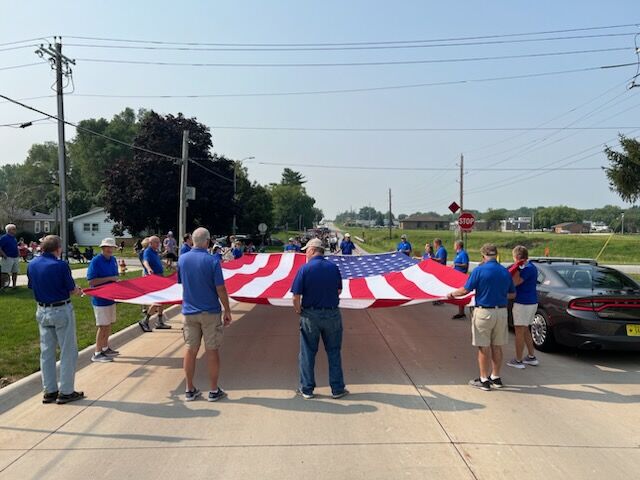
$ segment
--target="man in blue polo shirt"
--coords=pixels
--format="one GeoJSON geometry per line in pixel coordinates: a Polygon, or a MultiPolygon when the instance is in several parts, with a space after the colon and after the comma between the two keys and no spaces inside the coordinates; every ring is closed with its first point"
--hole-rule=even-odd
{"type": "MultiPolygon", "coordinates": [[[[465,274],[467,274],[469,269],[469,257],[467,253],[464,249],[464,243],[460,240],[456,240],[454,244],[456,255],[454,259],[454,263],[453,267],[455,270],[465,274]]],[[[456,319],[466,318],[464,311],[465,308],[464,305],[459,305],[459,309],[457,314],[456,314],[451,318],[456,319]]]]}
{"type": "Polygon", "coordinates": [[[450,293],[448,297],[453,298],[465,295],[475,290],[475,305],[472,321],[472,344],[478,348],[478,361],[480,373],[480,377],[468,382],[471,386],[487,391],[491,390],[491,387],[502,388],[503,384],[500,375],[503,357],[502,346],[508,344],[508,314],[507,310],[508,300],[515,297],[515,287],[509,272],[497,262],[498,249],[492,244],[484,244],[480,252],[484,261],[481,265],[475,268],[466,282],[465,286],[450,293]]]}
{"type": "Polygon", "coordinates": [[[344,237],[339,246],[339,248],[341,251],[342,255],[352,255],[354,250],[355,250],[355,244],[352,242],[351,237],[349,233],[344,233],[344,237]]]}
{"type": "Polygon", "coordinates": [[[446,266],[447,262],[448,252],[442,244],[442,240],[440,238],[436,238],[433,243],[433,247],[435,251],[434,260],[441,264],[446,266]]]}
{"type": "Polygon", "coordinates": [[[16,289],[17,278],[19,270],[19,254],[18,243],[16,239],[16,225],[12,224],[8,224],[5,228],[6,233],[0,236],[0,291],[9,286],[10,278],[12,282],[12,288],[16,289]]]}
{"type": "Polygon", "coordinates": [[[186,379],[185,401],[193,401],[202,394],[193,384],[197,354],[203,339],[204,341],[209,371],[210,389],[207,400],[213,402],[225,397],[226,393],[218,385],[220,362],[218,351],[222,343],[224,327],[232,322],[231,311],[220,262],[207,251],[211,234],[207,229],[200,227],[193,232],[194,249],[178,258],[178,280],[183,286],[183,301],[182,305],[184,338],[187,346],[184,357],[184,368],[186,379]],[[224,309],[222,313],[221,302],[224,309]]]}
{"type": "Polygon", "coordinates": [[[321,239],[313,238],[303,247],[306,251],[307,263],[298,270],[292,286],[294,310],[300,317],[300,348],[299,359],[300,385],[297,393],[306,399],[314,398],[315,379],[314,366],[321,336],[329,362],[329,380],[333,399],[341,398],[349,393],[345,388],[341,359],[341,351],[343,328],[339,306],[339,296],[342,290],[342,279],[338,267],[332,262],[324,258],[324,249],[321,239]]]}
{"type": "Polygon", "coordinates": [[[411,243],[407,241],[407,237],[404,233],[401,237],[401,241],[397,246],[397,251],[404,254],[408,256],[411,256],[412,248],[411,243]]]}
{"type": "Polygon", "coordinates": [[[78,350],[76,334],[76,323],[74,311],[70,298],[72,294],[81,295],[81,291],[75,284],[68,264],[59,259],[62,252],[62,243],[60,237],[48,234],[41,242],[42,254],[29,263],[27,270],[29,288],[33,290],[34,296],[37,303],[36,317],[40,335],[40,365],[44,392],[43,403],[48,404],[53,403],[64,404],[84,398],[84,393],[75,391],[74,386],[78,350]],[[56,350],[59,345],[60,351],[60,374],[58,383],[56,371],[56,350]]]}
{"type": "MultiPolygon", "coordinates": [[[[92,302],[97,329],[95,351],[91,359],[92,362],[111,362],[115,356],[120,353],[109,346],[109,338],[111,334],[112,324],[116,323],[116,305],[114,301],[96,297],[92,297],[92,302]]],[[[113,238],[104,238],[100,244],[101,254],[94,256],[89,265],[87,272],[87,277],[90,287],[94,287],[118,281],[118,265],[116,257],[113,254],[117,244],[113,238]]]]}
{"type": "MultiPolygon", "coordinates": [[[[164,269],[159,253],[161,242],[159,236],[151,236],[149,239],[149,244],[143,252],[142,259],[143,267],[145,275],[164,275],[164,269]]],[[[156,329],[171,329],[172,327],[165,323],[163,315],[164,305],[152,305],[147,310],[143,319],[138,322],[139,325],[144,332],[151,332],[152,330],[149,324],[150,317],[157,312],[158,316],[155,326],[156,329]]]]}
{"type": "Polygon", "coordinates": [[[300,247],[295,243],[295,239],[292,237],[288,239],[288,244],[284,246],[284,252],[291,252],[296,253],[301,251],[300,247]]]}
{"type": "Polygon", "coordinates": [[[193,245],[192,237],[190,233],[186,233],[183,238],[183,243],[180,249],[179,254],[182,255],[187,252],[190,251],[193,245]]]}

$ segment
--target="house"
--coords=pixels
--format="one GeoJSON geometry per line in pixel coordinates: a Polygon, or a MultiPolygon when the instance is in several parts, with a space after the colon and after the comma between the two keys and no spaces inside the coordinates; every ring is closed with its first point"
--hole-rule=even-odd
{"type": "Polygon", "coordinates": [[[449,220],[445,218],[432,216],[433,215],[412,215],[400,221],[400,228],[404,230],[416,229],[435,230],[449,230],[449,220]]]}
{"type": "MultiPolygon", "coordinates": [[[[108,237],[113,237],[112,229],[116,224],[109,217],[104,208],[98,207],[87,212],[70,218],[69,220],[72,224],[76,243],[82,246],[98,245],[103,238],[108,237]]],[[[126,230],[120,238],[131,238],[131,236],[126,230]]]]}
{"type": "Polygon", "coordinates": [[[41,234],[57,233],[58,228],[58,223],[56,219],[56,215],[52,213],[43,213],[35,211],[23,209],[17,209],[10,218],[10,221],[16,225],[18,232],[27,232],[35,235],[39,238],[41,234]]]}
{"type": "Polygon", "coordinates": [[[554,233],[561,234],[572,234],[589,233],[590,226],[586,225],[581,222],[565,222],[552,226],[554,233]]]}
{"type": "Polygon", "coordinates": [[[519,217],[515,218],[509,218],[501,221],[501,225],[500,229],[502,232],[531,230],[532,226],[532,221],[531,217],[519,217]]]}

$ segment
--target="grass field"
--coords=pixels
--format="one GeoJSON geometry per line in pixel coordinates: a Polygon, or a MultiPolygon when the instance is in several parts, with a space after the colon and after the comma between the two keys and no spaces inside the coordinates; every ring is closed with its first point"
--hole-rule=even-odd
{"type": "MultiPolygon", "coordinates": [[[[549,233],[513,233],[491,232],[472,232],[467,235],[467,249],[472,261],[480,260],[479,250],[482,244],[489,242],[496,244],[501,252],[503,260],[507,261],[511,249],[516,245],[525,245],[529,250],[531,256],[543,256],[548,246],[551,256],[590,258],[596,258],[610,235],[564,235],[549,233]]],[[[365,238],[366,243],[360,243],[363,248],[372,253],[376,253],[394,250],[403,233],[407,235],[414,248],[415,254],[422,253],[425,243],[437,237],[442,239],[451,256],[453,252],[453,243],[455,239],[455,233],[451,231],[403,230],[396,229],[392,231],[392,240],[388,238],[388,230],[378,230],[344,229],[349,230],[352,235],[365,238]]],[[[598,262],[613,264],[631,264],[640,263],[640,235],[614,235],[598,262]]]]}
{"type": "MultiPolygon", "coordinates": [[[[19,275],[26,274],[27,270],[28,263],[24,262],[25,261],[20,261],[19,266],[19,275]]],[[[72,270],[82,268],[86,268],[88,267],[88,263],[83,264],[81,263],[70,263],[70,267],[72,270]]]]}
{"type": "MultiPolygon", "coordinates": [[[[31,292],[26,286],[4,292],[0,296],[0,377],[13,381],[39,370],[39,335],[35,315],[36,305],[31,292]]],[[[78,342],[80,350],[95,343],[95,322],[89,296],[72,298],[76,316],[78,342]]],[[[139,305],[117,304],[117,322],[114,326],[113,331],[119,331],[140,319],[141,315],[141,309],[139,305]]],[[[87,281],[77,279],[77,284],[83,288],[88,287],[87,281]]],[[[131,278],[139,276],[140,272],[133,272],[122,278],[131,278]]]]}

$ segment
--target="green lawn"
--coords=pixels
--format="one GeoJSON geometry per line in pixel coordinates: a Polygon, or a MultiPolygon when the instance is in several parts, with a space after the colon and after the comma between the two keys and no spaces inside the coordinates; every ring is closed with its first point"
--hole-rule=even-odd
{"type": "MultiPolygon", "coordinates": [[[[522,244],[529,248],[530,256],[544,256],[545,248],[549,248],[551,256],[566,257],[595,258],[609,237],[609,235],[564,235],[549,233],[513,233],[491,232],[472,232],[467,235],[467,249],[473,262],[480,259],[479,250],[482,244],[489,242],[496,244],[501,251],[502,257],[506,261],[511,249],[516,245],[522,244]]],[[[417,254],[422,253],[425,243],[437,237],[442,239],[446,248],[453,254],[454,231],[400,230],[395,228],[392,232],[392,240],[388,238],[388,230],[342,228],[355,236],[362,237],[364,232],[365,243],[356,242],[371,253],[376,253],[394,250],[403,233],[407,235],[417,254]]],[[[620,264],[631,264],[640,263],[640,235],[614,235],[599,260],[601,263],[620,264]]]]}
{"type": "MultiPolygon", "coordinates": [[[[13,381],[39,370],[39,335],[35,317],[36,305],[31,291],[26,287],[19,287],[14,290],[9,290],[0,294],[0,376],[13,381]]],[[[80,350],[95,343],[95,322],[89,296],[72,298],[76,316],[78,341],[80,350]]],[[[141,316],[141,307],[137,305],[123,304],[117,304],[118,320],[113,329],[115,333],[139,320],[141,316]]],[[[141,272],[132,272],[122,278],[133,278],[139,276],[141,272]]],[[[83,288],[88,287],[87,281],[77,279],[77,284],[83,288]]]]}
{"type": "MultiPolygon", "coordinates": [[[[27,270],[28,263],[24,262],[25,261],[20,261],[19,266],[19,274],[26,274],[27,270]]],[[[86,268],[88,267],[88,263],[83,264],[79,263],[70,263],[70,268],[73,270],[81,268],[86,268]]]]}

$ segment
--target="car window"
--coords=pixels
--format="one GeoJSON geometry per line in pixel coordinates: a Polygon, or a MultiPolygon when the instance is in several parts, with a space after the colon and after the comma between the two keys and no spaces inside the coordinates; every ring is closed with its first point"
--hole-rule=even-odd
{"type": "Polygon", "coordinates": [[[634,289],[640,288],[634,281],[619,272],[615,270],[592,266],[593,265],[554,265],[553,269],[570,288],[580,288],[609,289],[618,290],[630,288],[634,289]]]}
{"type": "Polygon", "coordinates": [[[537,283],[538,285],[543,284],[546,278],[545,274],[540,270],[538,270],[537,283]]]}

